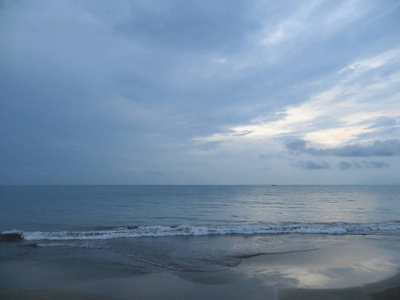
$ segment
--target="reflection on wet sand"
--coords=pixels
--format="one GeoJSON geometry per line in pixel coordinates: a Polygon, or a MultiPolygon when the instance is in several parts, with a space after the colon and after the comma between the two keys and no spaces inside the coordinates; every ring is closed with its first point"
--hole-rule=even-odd
{"type": "Polygon", "coordinates": [[[351,288],[339,289],[282,289],[278,291],[277,299],[282,300],[311,300],[315,299],[334,300],[396,300],[400,299],[400,273],[395,276],[375,283],[351,288]]]}
{"type": "Polygon", "coordinates": [[[354,246],[335,247],[327,249],[321,249],[304,252],[281,254],[274,254],[251,258],[243,262],[240,267],[242,271],[250,273],[249,276],[261,278],[268,286],[268,282],[280,282],[279,286],[287,288],[328,289],[340,289],[364,285],[382,280],[396,275],[399,270],[400,252],[389,249],[366,244],[354,246]]]}

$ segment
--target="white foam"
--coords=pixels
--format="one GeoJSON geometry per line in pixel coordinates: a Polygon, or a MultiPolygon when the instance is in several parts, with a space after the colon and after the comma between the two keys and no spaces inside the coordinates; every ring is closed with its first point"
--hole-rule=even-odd
{"type": "Polygon", "coordinates": [[[79,231],[44,232],[40,231],[32,232],[22,232],[23,239],[31,241],[46,240],[93,240],[122,238],[154,237],[171,236],[194,236],[215,235],[238,234],[248,235],[255,234],[316,234],[339,235],[354,234],[352,235],[371,234],[383,234],[395,231],[400,231],[400,223],[272,223],[259,226],[258,225],[236,226],[191,226],[187,225],[175,226],[151,226],[121,227],[107,230],[79,231]]]}

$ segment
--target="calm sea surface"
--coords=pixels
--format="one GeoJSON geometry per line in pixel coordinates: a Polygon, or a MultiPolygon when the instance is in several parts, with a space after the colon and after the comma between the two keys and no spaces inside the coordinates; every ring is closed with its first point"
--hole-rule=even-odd
{"type": "Polygon", "coordinates": [[[12,245],[33,245],[37,248],[105,249],[126,258],[134,266],[144,268],[148,266],[178,270],[216,270],[237,264],[241,258],[265,253],[309,250],[351,238],[393,239],[398,241],[400,233],[400,186],[0,186],[0,230],[3,244],[10,246],[9,240],[13,240],[12,245]]]}

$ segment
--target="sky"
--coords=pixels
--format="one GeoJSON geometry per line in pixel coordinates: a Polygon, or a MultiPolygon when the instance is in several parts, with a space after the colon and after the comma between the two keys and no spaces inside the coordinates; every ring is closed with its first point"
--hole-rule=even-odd
{"type": "Polygon", "coordinates": [[[400,2],[396,0],[301,0],[297,1],[173,0],[121,0],[117,1],[89,0],[0,0],[0,184],[400,184],[400,2]]]}

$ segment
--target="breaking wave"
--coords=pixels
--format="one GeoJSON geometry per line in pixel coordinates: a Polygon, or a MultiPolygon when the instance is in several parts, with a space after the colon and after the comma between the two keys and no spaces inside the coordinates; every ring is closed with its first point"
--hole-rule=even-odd
{"type": "Polygon", "coordinates": [[[51,240],[100,240],[120,238],[159,237],[176,236],[195,236],[236,234],[240,235],[271,234],[311,234],[334,235],[359,235],[382,234],[396,234],[396,230],[400,232],[400,223],[396,222],[387,222],[383,223],[274,223],[262,225],[232,226],[191,226],[187,225],[173,226],[134,226],[118,227],[100,230],[46,232],[40,231],[28,232],[16,230],[0,232],[0,241],[15,241],[22,239],[30,241],[51,240]]]}

